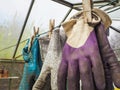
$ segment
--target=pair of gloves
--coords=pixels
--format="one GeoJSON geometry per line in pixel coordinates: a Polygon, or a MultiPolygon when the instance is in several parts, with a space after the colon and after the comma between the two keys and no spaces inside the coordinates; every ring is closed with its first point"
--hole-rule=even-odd
{"type": "Polygon", "coordinates": [[[83,18],[81,13],[77,14],[73,17],[69,21],[64,23],[63,26],[65,30],[67,36],[67,40],[65,45],[63,49],[63,52],[61,64],[60,64],[58,72],[58,90],[66,90],[67,87],[68,89],[69,90],[80,90],[80,86],[79,82],[81,79],[82,86],[82,90],[113,90],[113,82],[116,87],[120,88],[120,65],[110,45],[105,32],[108,27],[109,27],[111,22],[109,17],[103,11],[96,9],[94,9],[92,15],[93,13],[93,21],[91,24],[85,23],[84,22],[83,18]]]}
{"type": "Polygon", "coordinates": [[[103,12],[99,10],[93,10],[95,18],[94,17],[92,25],[89,25],[83,22],[81,17],[82,14],[77,14],[68,21],[70,22],[62,24],[65,31],[67,38],[66,44],[64,44],[58,30],[53,31],[53,32],[48,48],[47,54],[40,74],[39,77],[35,83],[33,87],[33,90],[44,90],[45,85],[50,74],[51,84],[51,89],[54,90],[66,90],[68,87],[68,90],[78,90],[80,89],[80,85],[79,81],[81,80],[82,86],[82,90],[113,90],[113,82],[116,87],[120,88],[120,64],[119,64],[115,55],[108,41],[106,33],[106,29],[110,26],[111,22],[108,16],[103,12]],[[65,46],[64,47],[64,48],[61,47],[65,46]]]}

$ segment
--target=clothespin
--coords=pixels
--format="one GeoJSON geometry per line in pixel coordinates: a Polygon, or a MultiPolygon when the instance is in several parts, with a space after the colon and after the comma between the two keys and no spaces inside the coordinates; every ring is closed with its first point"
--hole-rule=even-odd
{"type": "Polygon", "coordinates": [[[36,29],[34,25],[33,30],[34,34],[32,36],[30,40],[30,42],[28,48],[28,52],[30,52],[33,42],[35,37],[39,32],[39,27],[36,29]]]}
{"type": "Polygon", "coordinates": [[[93,4],[92,0],[82,0],[83,6],[83,14],[85,22],[86,23],[91,23],[92,21],[92,12],[93,4]]]}
{"type": "Polygon", "coordinates": [[[51,38],[52,32],[55,26],[55,19],[50,19],[49,22],[49,34],[48,32],[49,38],[51,38]]]}
{"type": "Polygon", "coordinates": [[[34,25],[34,36],[36,36],[39,32],[39,27],[36,29],[34,25]]]}

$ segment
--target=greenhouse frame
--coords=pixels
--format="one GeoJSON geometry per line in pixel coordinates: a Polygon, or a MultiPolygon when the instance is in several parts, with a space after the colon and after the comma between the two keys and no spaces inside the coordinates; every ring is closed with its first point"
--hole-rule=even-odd
{"type": "MultiPolygon", "coordinates": [[[[3,68],[7,70],[8,70],[9,76],[10,77],[14,77],[16,78],[8,79],[0,79],[0,90],[18,90],[19,85],[22,77],[23,71],[23,69],[25,62],[22,55],[22,51],[28,39],[33,35],[34,31],[33,32],[33,27],[39,27],[39,38],[48,35],[49,31],[49,20],[51,19],[55,19],[55,28],[59,27],[60,28],[61,28],[61,24],[65,21],[69,20],[69,18],[79,11],[83,10],[82,4],[82,0],[11,0],[10,2],[7,0],[0,0],[0,48],[0,69],[3,68]]],[[[108,39],[112,48],[116,55],[119,61],[120,61],[120,1],[118,0],[92,0],[93,8],[98,8],[106,12],[110,17],[112,21],[112,23],[107,33],[108,39]]]]}

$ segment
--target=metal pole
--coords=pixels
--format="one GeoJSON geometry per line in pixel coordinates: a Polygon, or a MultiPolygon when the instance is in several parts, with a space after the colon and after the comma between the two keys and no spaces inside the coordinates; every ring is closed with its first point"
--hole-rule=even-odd
{"type": "Polygon", "coordinates": [[[72,5],[70,2],[63,0],[51,0],[53,1],[61,4],[71,8],[73,7],[73,3],[72,5]]]}
{"type": "Polygon", "coordinates": [[[114,21],[120,21],[120,18],[110,18],[114,21]]]}
{"type": "Polygon", "coordinates": [[[117,8],[106,13],[111,13],[120,9],[120,7],[118,8],[117,8]]]}
{"type": "Polygon", "coordinates": [[[26,17],[21,31],[17,44],[12,58],[14,60],[18,47],[22,37],[25,27],[29,17],[31,11],[35,0],[32,0],[30,6],[26,17]]]}
{"type": "Polygon", "coordinates": [[[56,26],[59,27],[60,27],[62,22],[64,22],[72,10],[74,8],[70,8],[66,15],[61,22],[60,25],[56,26]]]}
{"type": "Polygon", "coordinates": [[[114,30],[119,33],[120,33],[120,30],[112,26],[109,27],[114,30]]]}
{"type": "Polygon", "coordinates": [[[111,1],[108,3],[99,7],[99,9],[112,4],[115,2],[116,2],[116,0],[112,0],[114,1],[111,1]]]}
{"type": "MultiPolygon", "coordinates": [[[[14,69],[14,62],[16,54],[17,51],[22,37],[25,27],[29,17],[31,11],[35,0],[32,0],[27,14],[23,25],[22,28],[19,38],[17,42],[15,50],[12,58],[11,65],[11,69],[14,69]]],[[[13,70],[11,73],[11,77],[13,74],[13,70]]],[[[11,89],[12,85],[8,88],[11,89]]]]}

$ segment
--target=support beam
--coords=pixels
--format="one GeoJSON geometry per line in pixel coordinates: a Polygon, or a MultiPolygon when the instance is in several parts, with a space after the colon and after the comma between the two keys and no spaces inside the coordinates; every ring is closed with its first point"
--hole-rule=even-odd
{"type": "Polygon", "coordinates": [[[35,0],[32,0],[30,6],[26,17],[21,31],[17,44],[12,58],[13,58],[13,61],[15,57],[20,43],[24,30],[26,25],[31,11],[35,0]]]}
{"type": "Polygon", "coordinates": [[[72,8],[76,10],[81,10],[79,8],[73,7],[74,5],[73,4],[63,0],[51,0],[53,1],[66,6],[72,8]]]}
{"type": "Polygon", "coordinates": [[[62,22],[64,22],[70,13],[71,13],[72,9],[71,7],[63,19],[58,27],[60,27],[62,22]]]}
{"type": "Polygon", "coordinates": [[[114,21],[120,21],[120,18],[110,18],[114,21]]]}
{"type": "MultiPolygon", "coordinates": [[[[80,11],[78,10],[82,10],[82,3],[79,3],[73,4],[67,1],[63,0],[51,0],[61,4],[74,9],[80,11]]],[[[93,1],[95,7],[96,5],[97,7],[100,6],[99,8],[102,8],[109,5],[116,3],[118,3],[118,0],[111,0],[113,1],[109,0],[106,0],[102,1],[93,1]]]]}
{"type": "MultiPolygon", "coordinates": [[[[0,59],[0,63],[13,63],[12,60],[13,59],[0,59]]],[[[24,60],[15,60],[14,63],[25,63],[24,60]]]]}
{"type": "Polygon", "coordinates": [[[120,7],[117,8],[106,13],[111,13],[120,9],[120,7]]]}
{"type": "MultiPolygon", "coordinates": [[[[109,3],[107,2],[109,1],[93,1],[94,5],[97,4],[109,3]]],[[[74,6],[81,5],[83,4],[81,3],[78,3],[74,4],[74,6]]]]}
{"type": "Polygon", "coordinates": [[[120,30],[112,26],[110,26],[110,28],[119,33],[120,33],[120,30]]]}
{"type": "Polygon", "coordinates": [[[51,0],[61,4],[71,8],[73,7],[73,4],[70,3],[64,0],[51,0]]]}

